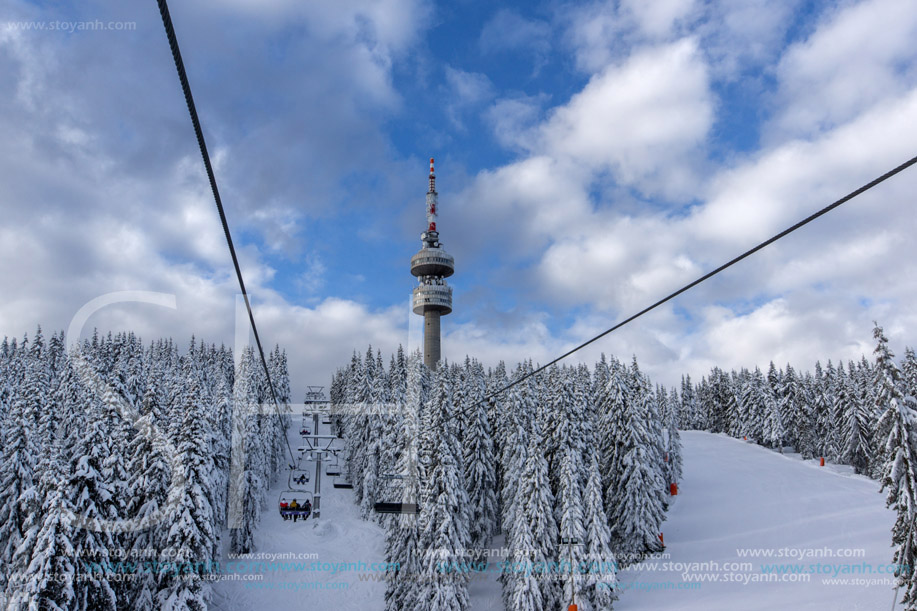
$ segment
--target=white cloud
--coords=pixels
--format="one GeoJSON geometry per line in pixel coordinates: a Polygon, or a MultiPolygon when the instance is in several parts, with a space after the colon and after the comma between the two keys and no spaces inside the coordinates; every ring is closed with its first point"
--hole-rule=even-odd
{"type": "Polygon", "coordinates": [[[527,19],[512,9],[501,9],[483,26],[479,39],[479,47],[482,53],[489,54],[512,52],[519,56],[525,56],[531,60],[533,73],[537,74],[544,64],[551,47],[552,28],[548,22],[537,19],[527,19]]]}
{"type": "Polygon", "coordinates": [[[326,284],[326,280],[325,276],[327,269],[321,257],[314,253],[310,253],[306,258],[305,263],[305,271],[301,274],[300,282],[303,288],[310,294],[317,294],[326,284]]]}
{"type": "Polygon", "coordinates": [[[713,119],[713,103],[706,67],[694,40],[685,39],[673,44],[637,52],[620,66],[611,66],[591,79],[584,89],[556,111],[541,129],[541,149],[598,170],[610,170],[619,184],[632,186],[646,193],[677,197],[694,187],[691,171],[693,153],[700,153],[713,119]]]}
{"type": "Polygon", "coordinates": [[[809,37],[786,51],[777,69],[779,111],[769,130],[768,136],[771,141],[794,137],[806,137],[847,122],[876,103],[905,92],[917,84],[917,45],[917,3],[894,0],[867,0],[837,9],[827,15],[825,22],[809,37]]]}
{"type": "Polygon", "coordinates": [[[577,67],[582,71],[589,73],[597,72],[612,61],[613,54],[612,47],[615,43],[618,35],[624,28],[616,22],[612,3],[599,3],[585,6],[574,11],[565,18],[570,22],[566,32],[567,43],[573,50],[577,67]]]}
{"type": "Polygon", "coordinates": [[[799,140],[790,141],[734,169],[722,172],[712,181],[708,203],[695,211],[692,230],[699,238],[733,245],[750,243],[767,237],[909,158],[914,152],[912,143],[917,141],[917,88],[906,95],[888,100],[861,114],[849,123],[828,131],[811,141],[799,140]]]}
{"type": "Polygon", "coordinates": [[[679,225],[660,216],[626,217],[610,213],[599,213],[586,218],[581,229],[555,241],[543,254],[537,268],[541,294],[555,302],[570,305],[589,303],[594,310],[608,314],[632,314],[677,287],[686,280],[700,275],[700,267],[684,252],[690,242],[679,225]]]}
{"type": "Polygon", "coordinates": [[[551,29],[548,23],[537,19],[527,19],[512,9],[501,9],[485,24],[480,35],[479,44],[483,52],[489,52],[511,50],[529,50],[539,53],[547,52],[550,42],[551,29]]]}
{"type": "Polygon", "coordinates": [[[631,15],[640,30],[650,37],[661,39],[665,39],[674,32],[678,23],[696,12],[697,8],[695,0],[621,0],[621,11],[631,15]]]}
{"type": "MultiPolygon", "coordinates": [[[[349,363],[352,352],[355,348],[362,354],[370,344],[384,353],[385,359],[396,350],[399,344],[408,347],[407,321],[409,313],[406,307],[393,307],[382,310],[373,310],[363,304],[335,298],[327,298],[313,308],[295,306],[277,298],[257,307],[256,314],[263,341],[277,342],[288,351],[291,375],[297,385],[295,391],[300,392],[306,384],[327,385],[336,369],[349,363]]],[[[303,397],[294,397],[298,402],[303,397]]]]}
{"type": "Polygon", "coordinates": [[[212,10],[242,12],[248,20],[255,19],[266,22],[272,27],[295,20],[304,22],[312,35],[319,36],[328,41],[343,37],[364,44],[373,52],[386,54],[402,52],[417,41],[419,30],[431,16],[431,8],[428,3],[421,0],[353,0],[343,3],[332,0],[315,0],[305,3],[294,0],[229,0],[225,2],[207,4],[204,8],[212,14],[212,10]]]}
{"type": "Polygon", "coordinates": [[[485,74],[468,72],[447,65],[445,69],[446,84],[448,89],[446,107],[447,115],[455,128],[465,130],[462,120],[463,113],[478,107],[493,97],[493,86],[490,80],[485,74]]]}
{"type": "Polygon", "coordinates": [[[577,67],[587,73],[599,72],[609,64],[618,62],[640,46],[657,45],[691,36],[697,39],[713,74],[727,80],[735,79],[746,70],[767,67],[778,56],[788,29],[793,24],[795,7],[800,4],[800,0],[784,0],[778,3],[767,0],[623,0],[601,0],[566,11],[558,18],[564,27],[566,42],[573,52],[577,67]]]}
{"type": "Polygon", "coordinates": [[[544,316],[532,317],[523,316],[515,321],[511,329],[494,329],[475,323],[468,323],[451,325],[449,319],[444,319],[443,326],[447,332],[444,338],[444,356],[454,361],[462,361],[466,355],[474,357],[489,366],[494,366],[502,359],[510,368],[522,360],[530,358],[537,362],[545,363],[556,355],[563,345],[550,331],[543,320],[544,316]]]}
{"type": "Polygon", "coordinates": [[[779,56],[789,30],[798,19],[796,10],[803,3],[799,0],[783,0],[776,2],[769,0],[713,0],[705,3],[694,31],[702,38],[705,52],[709,59],[712,72],[719,78],[733,82],[745,73],[768,73],[779,56]]]}
{"type": "Polygon", "coordinates": [[[486,116],[491,125],[496,139],[504,147],[522,151],[527,149],[531,150],[534,146],[533,137],[533,128],[540,117],[547,95],[539,96],[523,96],[499,99],[488,109],[486,116]]]}
{"type": "Polygon", "coordinates": [[[446,66],[446,79],[455,102],[461,105],[476,104],[486,100],[492,96],[492,85],[487,76],[481,73],[472,73],[446,66]]]}
{"type": "Polygon", "coordinates": [[[532,156],[501,168],[480,173],[468,187],[456,196],[454,205],[464,212],[450,227],[454,237],[470,253],[498,248],[499,259],[489,259],[493,265],[530,256],[544,247],[550,236],[572,230],[585,219],[590,207],[584,181],[585,172],[581,169],[548,156],[532,156]]]}

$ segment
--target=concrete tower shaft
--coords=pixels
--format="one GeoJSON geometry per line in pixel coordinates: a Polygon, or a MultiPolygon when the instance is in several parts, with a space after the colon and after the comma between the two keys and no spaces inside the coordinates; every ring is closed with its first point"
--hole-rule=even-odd
{"type": "Polygon", "coordinates": [[[426,195],[426,206],[427,228],[421,235],[422,247],[411,259],[411,274],[418,278],[419,285],[413,290],[412,308],[414,313],[424,316],[424,363],[431,369],[435,369],[441,356],[441,340],[440,317],[452,313],[452,289],[444,279],[454,274],[454,258],[445,252],[440,241],[436,223],[438,214],[438,196],[435,185],[434,159],[430,158],[429,190],[426,195]]]}
{"type": "Polygon", "coordinates": [[[434,310],[426,310],[423,312],[424,320],[424,364],[434,370],[441,358],[441,340],[440,335],[441,331],[440,322],[441,312],[434,310]]]}

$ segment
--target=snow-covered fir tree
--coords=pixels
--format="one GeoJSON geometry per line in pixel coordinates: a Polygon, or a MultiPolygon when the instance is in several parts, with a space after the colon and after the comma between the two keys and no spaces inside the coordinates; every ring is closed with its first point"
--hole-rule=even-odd
{"type": "Polygon", "coordinates": [[[603,474],[604,508],[610,516],[611,505],[620,488],[620,477],[624,470],[623,463],[626,450],[624,443],[624,432],[627,427],[627,412],[632,402],[626,371],[617,360],[612,360],[610,369],[605,386],[598,396],[596,404],[596,409],[599,420],[597,431],[596,444],[599,451],[600,469],[603,474]]]}
{"type": "Polygon", "coordinates": [[[166,521],[169,530],[162,539],[163,551],[160,562],[168,568],[160,577],[161,588],[156,598],[161,609],[188,609],[192,611],[206,611],[210,595],[210,584],[202,578],[214,570],[206,559],[212,558],[215,537],[215,521],[212,507],[211,476],[213,464],[208,452],[209,435],[207,430],[206,405],[202,400],[201,384],[198,375],[191,369],[187,380],[181,434],[177,442],[174,464],[180,484],[172,488],[167,500],[166,521]]]}
{"type": "Polygon", "coordinates": [[[829,460],[835,460],[838,453],[838,428],[835,418],[835,412],[831,398],[834,375],[833,366],[829,359],[827,374],[823,369],[819,360],[815,365],[815,374],[812,381],[812,405],[814,438],[815,442],[814,453],[829,460]]]}
{"type": "Polygon", "coordinates": [[[507,464],[503,459],[507,451],[508,441],[507,436],[511,428],[508,423],[510,415],[505,407],[506,393],[497,394],[508,385],[508,379],[504,362],[500,361],[494,369],[489,372],[486,381],[486,393],[490,398],[487,406],[488,420],[493,424],[493,440],[495,460],[495,471],[496,509],[494,533],[504,532],[503,517],[504,509],[502,493],[506,475],[505,471],[507,464]]]}
{"type": "Polygon", "coordinates": [[[897,518],[892,530],[892,544],[895,548],[893,563],[897,568],[895,572],[899,587],[904,591],[902,602],[909,611],[917,610],[917,577],[913,568],[917,565],[917,400],[914,395],[914,389],[907,387],[905,378],[895,361],[882,328],[876,325],[873,332],[878,345],[875,350],[876,362],[876,399],[883,412],[880,422],[879,430],[887,433],[887,439],[882,453],[884,464],[881,481],[882,490],[887,492],[886,501],[888,506],[896,511],[897,518]]]}
{"type": "MultiPolygon", "coordinates": [[[[26,401],[17,396],[12,398],[10,407],[3,422],[2,443],[0,450],[0,565],[21,569],[14,564],[15,553],[23,539],[26,520],[29,514],[30,497],[22,495],[32,489],[35,482],[35,462],[38,452],[34,439],[35,431],[31,422],[26,416],[26,401]]],[[[4,581],[7,576],[6,572],[2,570],[4,581]]]]}
{"type": "Polygon", "coordinates": [[[597,611],[611,609],[616,596],[616,575],[618,566],[611,542],[611,533],[603,506],[602,480],[596,453],[593,449],[590,453],[583,502],[584,514],[585,546],[583,560],[585,564],[580,567],[578,578],[580,582],[578,588],[585,592],[585,598],[576,601],[584,611],[597,611]]]}
{"type": "Polygon", "coordinates": [[[764,375],[757,366],[744,380],[739,401],[740,411],[743,415],[746,425],[740,433],[742,437],[747,437],[760,443],[764,438],[767,418],[770,412],[767,397],[768,391],[764,375]]]}
{"type": "Polygon", "coordinates": [[[682,446],[678,423],[679,419],[678,410],[681,403],[678,399],[677,390],[673,387],[665,400],[665,411],[662,417],[662,422],[665,429],[665,471],[664,484],[677,484],[681,481],[683,468],[682,446]]]}
{"type": "Polygon", "coordinates": [[[461,448],[457,438],[458,421],[452,399],[452,376],[446,363],[441,363],[435,376],[429,409],[432,415],[427,420],[436,434],[426,440],[433,441],[428,454],[429,460],[424,477],[421,511],[421,536],[424,546],[421,568],[422,579],[416,589],[416,595],[410,602],[415,609],[421,607],[434,611],[463,611],[468,608],[467,575],[457,569],[463,564],[470,540],[468,498],[465,487],[461,448]]]}
{"type": "Polygon", "coordinates": [[[484,401],[485,391],[485,383],[483,367],[476,361],[466,361],[463,380],[465,385],[464,402],[457,405],[458,412],[467,414],[467,425],[462,446],[464,451],[465,483],[469,499],[469,507],[470,547],[474,550],[482,550],[488,546],[496,525],[495,521],[497,512],[496,489],[495,458],[491,424],[488,415],[487,405],[484,401]]]}
{"type": "Polygon", "coordinates": [[[560,603],[568,603],[575,595],[581,598],[585,596],[584,583],[576,578],[577,569],[584,562],[585,544],[585,526],[584,487],[586,483],[584,457],[587,451],[586,433],[592,433],[580,425],[586,417],[586,408],[581,396],[576,392],[577,384],[576,371],[564,367],[554,379],[554,402],[552,408],[558,416],[556,427],[549,434],[554,437],[559,456],[556,467],[556,488],[552,487],[555,497],[554,507],[559,539],[558,553],[563,567],[563,562],[572,565],[562,572],[574,574],[574,580],[564,580],[560,603]]]}
{"type": "Polygon", "coordinates": [[[77,572],[76,550],[73,545],[74,533],[74,513],[65,493],[66,481],[61,474],[48,471],[42,476],[49,481],[46,503],[55,510],[44,513],[43,517],[35,523],[34,543],[29,553],[29,560],[21,574],[21,582],[12,597],[8,608],[36,609],[59,611],[75,608],[78,597],[74,582],[77,572]]]}
{"type": "Polygon", "coordinates": [[[643,384],[637,384],[635,391],[625,404],[621,428],[611,432],[617,441],[620,460],[613,487],[606,489],[607,510],[612,536],[612,545],[619,562],[626,565],[646,555],[663,549],[658,537],[665,509],[664,485],[660,476],[659,440],[655,438],[656,432],[652,426],[653,414],[651,395],[643,384]]]}
{"type": "Polygon", "coordinates": [[[841,363],[838,372],[835,403],[836,411],[840,416],[841,438],[841,459],[843,463],[853,466],[856,472],[862,474],[868,472],[869,458],[871,447],[871,439],[870,430],[871,422],[870,409],[860,401],[855,381],[849,373],[844,375],[844,369],[841,363]]]}
{"type": "Polygon", "coordinates": [[[113,610],[117,608],[117,591],[108,577],[114,572],[110,554],[115,545],[108,522],[118,520],[118,500],[114,495],[111,483],[105,479],[103,466],[111,453],[105,416],[100,401],[92,401],[87,407],[86,430],[79,434],[71,447],[69,475],[64,494],[75,515],[73,537],[71,541],[77,561],[76,575],[81,587],[76,593],[75,607],[79,609],[113,610]]]}
{"type": "Polygon", "coordinates": [[[360,484],[362,488],[361,499],[361,510],[364,520],[374,516],[373,507],[383,489],[380,477],[383,473],[380,469],[385,438],[384,413],[385,407],[388,403],[388,385],[380,354],[375,360],[369,352],[366,357],[366,369],[369,382],[370,395],[364,418],[364,443],[361,449],[363,456],[362,478],[360,484]]]}
{"type": "MultiPolygon", "coordinates": [[[[404,441],[395,471],[403,476],[404,487],[401,498],[404,504],[418,504],[421,484],[420,453],[420,420],[422,408],[429,396],[429,370],[424,366],[421,352],[415,351],[405,362],[405,382],[402,408],[401,437],[404,441]]],[[[420,546],[421,535],[416,514],[405,513],[388,525],[386,544],[386,561],[398,568],[387,571],[386,611],[398,611],[407,607],[409,597],[413,596],[416,581],[414,577],[421,572],[422,550],[420,546]]]]}
{"type": "Polygon", "coordinates": [[[765,389],[764,400],[766,412],[762,432],[762,439],[767,446],[777,448],[781,451],[786,441],[786,424],[781,409],[781,402],[779,396],[779,389],[781,385],[781,376],[771,360],[766,378],[767,382],[765,389]]]}
{"type": "Polygon", "coordinates": [[[698,430],[702,430],[707,427],[701,416],[696,396],[694,385],[692,384],[690,375],[686,375],[682,376],[681,387],[681,412],[683,420],[681,424],[685,429],[698,430]]]}
{"type": "Polygon", "coordinates": [[[232,436],[231,442],[232,448],[228,513],[227,517],[231,535],[231,550],[237,553],[248,553],[254,549],[253,530],[260,517],[260,498],[262,466],[260,460],[257,411],[259,404],[257,375],[253,349],[249,346],[242,353],[236,377],[236,381],[233,391],[232,436]]]}

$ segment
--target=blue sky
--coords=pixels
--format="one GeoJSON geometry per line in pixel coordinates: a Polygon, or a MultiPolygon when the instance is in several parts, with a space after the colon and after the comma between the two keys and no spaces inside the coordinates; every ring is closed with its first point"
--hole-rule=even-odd
{"type": "MultiPolygon", "coordinates": [[[[407,309],[412,285],[408,264],[423,231],[427,158],[436,157],[442,241],[456,258],[455,311],[442,322],[446,357],[546,361],[917,153],[917,5],[907,0],[868,0],[839,2],[690,0],[484,3],[480,2],[228,0],[174,3],[171,11],[264,339],[289,351],[297,393],[308,383],[326,383],[333,368],[370,342],[386,351],[418,341],[418,321],[407,309]]],[[[76,4],[12,0],[0,15],[0,270],[6,290],[0,304],[0,334],[20,336],[37,325],[61,330],[89,300],[112,291],[143,290],[175,294],[176,311],[137,304],[114,305],[89,319],[102,330],[133,328],[148,338],[170,335],[233,343],[235,281],[155,4],[95,0],[76,4]]],[[[871,351],[871,321],[884,323],[897,350],[914,343],[913,200],[917,178],[912,170],[584,352],[587,363],[604,351],[639,359],[645,370],[666,383],[722,367],[794,363],[808,370],[817,358],[850,359],[871,351]]]]}

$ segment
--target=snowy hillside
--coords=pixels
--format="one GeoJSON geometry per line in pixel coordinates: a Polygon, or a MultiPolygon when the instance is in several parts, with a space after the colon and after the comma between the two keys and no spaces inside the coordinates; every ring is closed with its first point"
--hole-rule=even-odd
{"type": "Polygon", "coordinates": [[[892,577],[878,572],[890,564],[892,555],[888,535],[896,514],[886,508],[875,481],[852,474],[852,468],[836,466],[819,467],[817,459],[806,461],[721,435],[690,431],[682,433],[685,469],[681,493],[671,508],[663,531],[670,559],[649,560],[619,574],[619,584],[624,590],[615,610],[709,610],[730,609],[859,610],[892,608],[892,577]],[[787,575],[765,574],[769,566],[775,569],[782,565],[790,571],[829,571],[821,574],[787,575]],[[682,585],[687,580],[697,585],[696,589],[660,589],[682,585]],[[726,566],[730,563],[750,563],[750,567],[726,566]],[[689,564],[689,568],[672,566],[676,563],[689,564]],[[752,557],[756,552],[774,557],[752,557]],[[856,557],[838,557],[850,553],[856,557]]]}
{"type": "MultiPolygon", "coordinates": [[[[890,578],[876,572],[890,564],[889,533],[895,514],[887,509],[874,481],[852,474],[851,467],[825,466],[720,435],[689,431],[683,433],[685,470],[681,491],[671,507],[663,531],[669,557],[649,560],[619,573],[620,598],[614,609],[623,611],[770,609],[855,610],[890,608],[893,595],[890,578]],[[782,577],[766,575],[767,566],[799,567],[807,571],[820,564],[824,574],[782,577]],[[837,557],[850,552],[857,557],[837,557]]],[[[216,585],[212,608],[227,611],[260,608],[325,608],[383,610],[385,585],[364,576],[370,570],[299,571],[282,563],[309,563],[313,560],[277,559],[277,568],[256,585],[227,580],[216,585]]],[[[378,526],[361,520],[350,490],[329,489],[323,496],[324,511],[321,520],[295,524],[282,521],[270,507],[255,535],[259,550],[265,554],[312,553],[314,560],[330,564],[383,562],[385,532],[378,526]]],[[[495,559],[486,575],[469,588],[472,611],[503,609],[495,559]]]]}

